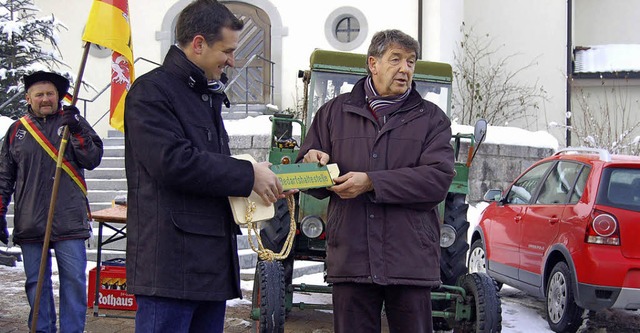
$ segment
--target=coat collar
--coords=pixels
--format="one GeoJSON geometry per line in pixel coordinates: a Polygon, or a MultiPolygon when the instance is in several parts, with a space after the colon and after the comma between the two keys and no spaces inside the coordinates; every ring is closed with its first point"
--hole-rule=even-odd
{"type": "MultiPolygon", "coordinates": [[[[359,107],[367,107],[366,98],[365,87],[366,77],[365,77],[356,82],[350,94],[350,96],[346,103],[359,107]]],[[[402,109],[406,108],[407,106],[414,105],[421,102],[422,98],[415,88],[416,86],[415,82],[412,82],[411,91],[409,96],[401,108],[402,109]]]]}
{"type": "MultiPolygon", "coordinates": [[[[359,114],[374,121],[376,121],[368,107],[366,100],[365,86],[366,77],[356,82],[348,98],[345,102],[345,104],[355,107],[345,109],[359,114]]],[[[415,88],[416,86],[415,82],[412,82],[411,93],[398,112],[404,112],[413,110],[424,101],[415,88]]],[[[421,112],[408,117],[409,120],[423,115],[423,113],[421,112]]]]}
{"type": "MultiPolygon", "coordinates": [[[[201,69],[188,59],[183,51],[175,45],[172,45],[165,58],[163,65],[170,74],[178,78],[179,81],[183,82],[198,93],[210,93],[208,86],[208,81],[202,69],[201,69]]],[[[223,72],[223,76],[222,80],[224,84],[226,80],[226,76],[223,72]]]]}

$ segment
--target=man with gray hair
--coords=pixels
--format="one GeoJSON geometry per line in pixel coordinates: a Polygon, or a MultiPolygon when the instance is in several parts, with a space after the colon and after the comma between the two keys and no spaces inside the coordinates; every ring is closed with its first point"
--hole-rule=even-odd
{"type": "Polygon", "coordinates": [[[381,312],[384,307],[391,332],[432,333],[430,289],[440,284],[438,203],[445,198],[454,175],[454,160],[449,119],[444,112],[433,103],[423,100],[412,81],[420,46],[416,40],[399,30],[387,30],[376,33],[372,38],[367,57],[368,76],[357,82],[351,92],[338,96],[321,107],[316,114],[298,156],[298,161],[325,164],[330,162],[339,164],[342,175],[334,179],[336,186],[308,192],[319,198],[330,197],[327,227],[327,282],[333,284],[334,332],[381,332],[381,312]]]}

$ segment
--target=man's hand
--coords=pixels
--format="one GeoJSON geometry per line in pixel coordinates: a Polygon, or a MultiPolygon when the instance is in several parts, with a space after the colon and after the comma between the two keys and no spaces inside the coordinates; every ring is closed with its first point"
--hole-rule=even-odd
{"type": "Polygon", "coordinates": [[[253,163],[254,175],[254,182],[253,191],[257,193],[263,200],[267,204],[275,203],[279,199],[283,198],[289,193],[282,193],[283,189],[281,184],[274,172],[269,169],[271,163],[267,162],[253,163]]]}
{"type": "Polygon", "coordinates": [[[363,172],[350,172],[346,174],[335,178],[334,181],[337,185],[332,186],[327,189],[337,194],[341,199],[347,199],[354,198],[363,193],[373,190],[373,184],[367,174],[363,172]]]}
{"type": "Polygon", "coordinates": [[[70,132],[74,134],[81,132],[80,119],[80,111],[74,106],[70,105],[63,107],[62,124],[68,126],[70,132]]]}
{"type": "Polygon", "coordinates": [[[9,233],[7,228],[7,224],[6,217],[1,215],[0,220],[0,240],[3,244],[8,245],[9,237],[9,233]]]}
{"type": "Polygon", "coordinates": [[[318,163],[318,164],[323,166],[327,164],[330,160],[330,156],[326,153],[318,150],[312,149],[310,149],[304,156],[302,162],[305,163],[318,163]]]}

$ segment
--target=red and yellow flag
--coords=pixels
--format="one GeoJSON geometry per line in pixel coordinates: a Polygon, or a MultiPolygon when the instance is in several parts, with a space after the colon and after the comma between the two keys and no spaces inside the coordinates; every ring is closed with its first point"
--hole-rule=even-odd
{"type": "Polygon", "coordinates": [[[110,126],[124,133],[124,103],[126,95],[134,79],[133,54],[129,16],[128,0],[94,0],[87,22],[82,40],[112,49],[111,82],[110,126]]]}

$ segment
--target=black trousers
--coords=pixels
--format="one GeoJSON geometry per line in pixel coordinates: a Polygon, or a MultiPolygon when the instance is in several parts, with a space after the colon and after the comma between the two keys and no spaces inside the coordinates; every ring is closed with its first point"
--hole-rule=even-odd
{"type": "Polygon", "coordinates": [[[335,333],[381,333],[381,313],[384,304],[390,333],[433,333],[431,297],[431,288],[401,285],[393,285],[385,286],[373,284],[351,283],[335,283],[333,287],[332,297],[333,301],[334,329],[335,333]]]}

